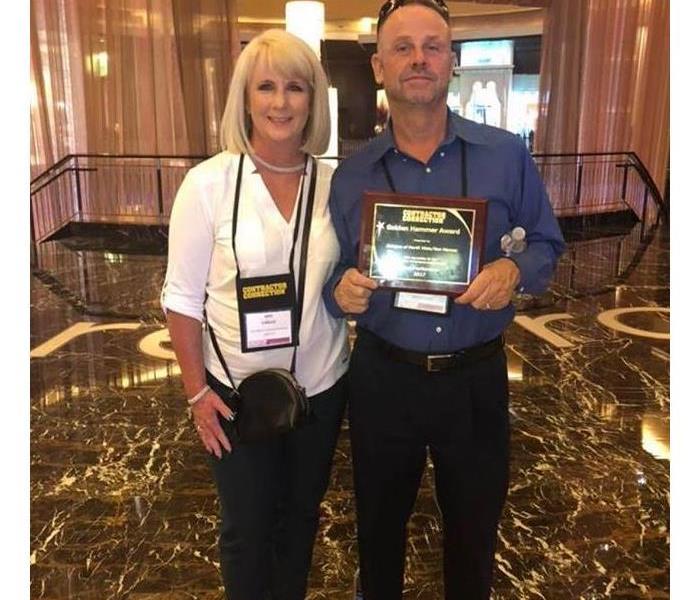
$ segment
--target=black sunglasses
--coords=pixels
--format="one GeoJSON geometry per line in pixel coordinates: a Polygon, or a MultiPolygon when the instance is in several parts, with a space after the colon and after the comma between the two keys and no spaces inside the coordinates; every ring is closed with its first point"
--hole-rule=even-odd
{"type": "Polygon", "coordinates": [[[443,0],[387,0],[382,6],[378,14],[377,31],[381,28],[386,19],[395,11],[400,8],[407,5],[420,5],[425,6],[434,10],[449,24],[449,9],[443,0]]]}

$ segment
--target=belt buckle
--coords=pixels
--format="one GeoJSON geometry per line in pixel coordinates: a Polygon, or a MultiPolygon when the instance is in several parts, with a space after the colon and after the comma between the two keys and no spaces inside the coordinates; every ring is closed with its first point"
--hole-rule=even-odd
{"type": "Polygon", "coordinates": [[[437,372],[441,370],[439,366],[439,360],[446,359],[452,357],[452,354],[440,354],[436,355],[426,355],[426,368],[427,372],[437,372]]]}

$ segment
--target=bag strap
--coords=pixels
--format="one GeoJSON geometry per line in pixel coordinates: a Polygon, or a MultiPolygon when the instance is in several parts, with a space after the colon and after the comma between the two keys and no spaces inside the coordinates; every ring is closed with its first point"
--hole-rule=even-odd
{"type": "Polygon", "coordinates": [[[233,379],[225,361],[219,346],[212,328],[206,319],[206,314],[205,317],[205,326],[208,331],[210,335],[211,342],[217,356],[230,382],[233,391],[238,397],[239,393],[236,387],[233,379]]]}
{"type": "MultiPolygon", "coordinates": [[[[306,210],[304,221],[304,229],[301,248],[298,291],[297,329],[300,337],[303,309],[306,273],[306,265],[315,196],[317,173],[317,160],[312,156],[312,170],[307,197],[306,210]]],[[[205,328],[208,330],[213,347],[219,361],[227,376],[235,394],[239,395],[232,376],[224,359],[212,327],[209,325],[205,308],[204,312],[205,328]]],[[[290,370],[293,375],[296,367],[296,355],[298,345],[295,344],[290,370]]],[[[240,157],[237,190],[240,189],[241,169],[243,157],[240,157]]],[[[299,211],[303,208],[299,206],[299,211]]]]}

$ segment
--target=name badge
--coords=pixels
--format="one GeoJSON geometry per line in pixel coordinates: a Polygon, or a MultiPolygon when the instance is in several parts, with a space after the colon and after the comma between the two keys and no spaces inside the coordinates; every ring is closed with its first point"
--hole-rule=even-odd
{"type": "Polygon", "coordinates": [[[440,294],[414,293],[412,292],[397,292],[394,296],[394,307],[406,310],[435,314],[446,315],[449,311],[450,305],[448,296],[440,294]]]}
{"type": "Polygon", "coordinates": [[[243,353],[294,346],[298,344],[298,325],[294,316],[296,312],[296,296],[293,274],[285,274],[261,277],[239,278],[237,282],[238,306],[241,336],[241,349],[243,353]]]}

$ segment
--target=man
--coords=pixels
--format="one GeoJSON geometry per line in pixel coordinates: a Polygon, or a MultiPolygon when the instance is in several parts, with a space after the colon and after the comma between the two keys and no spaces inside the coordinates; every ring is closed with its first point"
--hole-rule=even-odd
{"type": "Polygon", "coordinates": [[[435,468],[436,494],[443,520],[445,597],[449,600],[486,599],[490,593],[498,521],[507,493],[509,438],[507,373],[502,334],[515,315],[511,300],[514,290],[537,294],[545,291],[564,243],[536,167],[521,140],[508,132],[467,121],[449,112],[445,101],[454,63],[447,7],[441,0],[389,0],[379,13],[377,51],[371,60],[376,81],[385,87],[391,114],[390,127],[363,150],[344,161],[335,172],[330,200],[331,212],[341,248],[340,263],[323,290],[327,306],[333,315],[356,314],[358,336],[350,363],[350,424],[357,511],[361,582],[365,600],[401,600],[405,557],[406,528],[424,469],[427,447],[435,468]],[[366,190],[440,196],[468,196],[489,201],[484,265],[465,293],[457,297],[447,314],[394,308],[396,296],[357,270],[362,191],[366,190]],[[519,226],[527,232],[527,250],[508,258],[501,251],[500,238],[519,226]]]}

